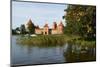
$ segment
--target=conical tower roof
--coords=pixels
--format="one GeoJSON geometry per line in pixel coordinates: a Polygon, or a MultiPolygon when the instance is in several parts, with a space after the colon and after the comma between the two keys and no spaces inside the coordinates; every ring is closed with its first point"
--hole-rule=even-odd
{"type": "Polygon", "coordinates": [[[27,25],[33,24],[31,19],[29,19],[27,23],[27,25]]]}
{"type": "Polygon", "coordinates": [[[48,27],[48,26],[47,22],[44,26],[44,27],[48,27]]]}
{"type": "Polygon", "coordinates": [[[61,20],[59,26],[64,26],[61,20]]]}

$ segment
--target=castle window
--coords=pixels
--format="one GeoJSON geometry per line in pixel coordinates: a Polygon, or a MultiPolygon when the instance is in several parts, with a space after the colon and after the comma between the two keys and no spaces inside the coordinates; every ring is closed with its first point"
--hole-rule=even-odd
{"type": "Polygon", "coordinates": [[[44,33],[47,34],[47,32],[44,33]]]}

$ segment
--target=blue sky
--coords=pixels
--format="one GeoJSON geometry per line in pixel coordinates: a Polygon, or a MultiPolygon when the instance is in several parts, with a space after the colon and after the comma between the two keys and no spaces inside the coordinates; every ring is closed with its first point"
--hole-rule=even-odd
{"type": "Polygon", "coordinates": [[[43,27],[45,23],[48,23],[51,28],[53,23],[55,20],[58,24],[60,21],[64,21],[63,22],[65,25],[64,20],[65,19],[62,19],[63,14],[64,16],[64,9],[68,8],[67,7],[67,5],[57,4],[52,4],[42,3],[38,3],[24,2],[19,2],[13,1],[12,4],[12,27],[13,29],[17,27],[20,27],[21,24],[26,24],[27,23],[29,19],[31,19],[35,25],[40,25],[38,26],[43,27]]]}

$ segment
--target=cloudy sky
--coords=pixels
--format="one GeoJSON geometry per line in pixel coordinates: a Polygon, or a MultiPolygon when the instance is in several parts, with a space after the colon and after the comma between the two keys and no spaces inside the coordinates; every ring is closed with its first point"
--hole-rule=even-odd
{"type": "Polygon", "coordinates": [[[67,7],[67,5],[63,4],[52,4],[42,3],[24,2],[13,1],[12,4],[12,27],[13,29],[20,26],[22,24],[26,24],[27,23],[29,19],[31,19],[35,25],[40,25],[38,26],[43,27],[45,23],[48,23],[51,28],[53,23],[55,20],[58,24],[60,21],[63,21],[64,25],[65,24],[63,19],[62,18],[63,14],[64,16],[64,9],[68,8],[67,7]]]}

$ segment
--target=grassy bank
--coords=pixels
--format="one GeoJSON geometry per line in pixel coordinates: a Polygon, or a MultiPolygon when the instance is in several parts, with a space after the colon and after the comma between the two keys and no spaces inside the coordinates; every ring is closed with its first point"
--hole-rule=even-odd
{"type": "Polygon", "coordinates": [[[36,45],[41,45],[42,43],[42,47],[44,45],[50,46],[48,45],[62,45],[66,43],[66,42],[70,44],[75,44],[84,46],[95,47],[96,43],[95,39],[94,41],[90,41],[82,39],[80,36],[70,35],[37,35],[39,36],[31,37],[27,37],[23,36],[17,39],[17,43],[23,44],[36,45]]]}
{"type": "Polygon", "coordinates": [[[42,45],[40,44],[45,45],[64,45],[62,44],[66,43],[65,36],[63,35],[37,35],[39,36],[31,37],[21,37],[17,39],[17,43],[26,44],[28,44],[33,45],[31,44],[38,45],[42,45]]]}

